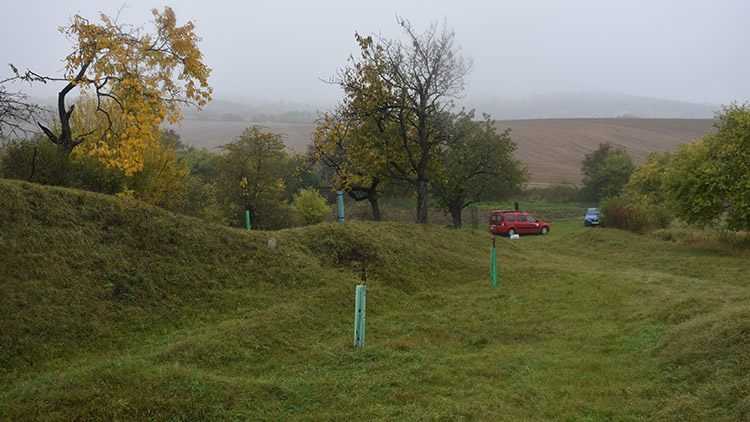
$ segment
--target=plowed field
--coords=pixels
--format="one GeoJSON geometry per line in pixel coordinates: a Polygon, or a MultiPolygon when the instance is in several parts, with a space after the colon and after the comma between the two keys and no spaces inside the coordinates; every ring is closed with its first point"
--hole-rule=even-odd
{"type": "MultiPolygon", "coordinates": [[[[633,154],[637,163],[642,163],[646,155],[652,152],[672,151],[680,144],[689,142],[714,129],[712,119],[656,119],[623,118],[619,119],[546,119],[497,121],[497,129],[511,128],[511,138],[518,144],[517,157],[529,167],[531,174],[531,187],[565,183],[579,184],[581,180],[580,165],[585,154],[596,149],[600,143],[608,142],[626,149],[633,154]]],[[[241,122],[184,120],[181,128],[173,126],[184,142],[199,147],[212,148],[231,141],[253,123],[241,122]]],[[[310,140],[315,125],[266,123],[268,130],[286,134],[285,142],[289,148],[303,153],[310,140]]]]}

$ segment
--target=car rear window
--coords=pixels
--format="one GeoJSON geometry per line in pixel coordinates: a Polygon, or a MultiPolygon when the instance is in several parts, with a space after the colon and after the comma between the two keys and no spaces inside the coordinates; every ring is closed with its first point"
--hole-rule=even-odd
{"type": "Polygon", "coordinates": [[[502,222],[503,220],[503,216],[501,215],[493,215],[492,214],[490,222],[502,222]]]}
{"type": "Polygon", "coordinates": [[[515,222],[515,220],[516,216],[512,215],[508,215],[510,216],[507,216],[507,221],[511,222],[515,222]]]}

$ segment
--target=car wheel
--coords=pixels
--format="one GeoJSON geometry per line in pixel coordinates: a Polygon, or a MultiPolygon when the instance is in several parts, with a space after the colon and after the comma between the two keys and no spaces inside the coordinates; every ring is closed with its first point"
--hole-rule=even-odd
{"type": "Polygon", "coordinates": [[[515,229],[511,228],[510,228],[507,233],[510,236],[512,236],[516,234],[516,233],[515,229]]]}
{"type": "Polygon", "coordinates": [[[541,230],[541,234],[544,235],[548,234],[548,229],[545,225],[541,230]]]}

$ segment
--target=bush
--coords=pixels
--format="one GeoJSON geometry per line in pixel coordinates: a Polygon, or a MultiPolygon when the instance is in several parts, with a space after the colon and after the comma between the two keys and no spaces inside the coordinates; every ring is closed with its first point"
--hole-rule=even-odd
{"type": "Polygon", "coordinates": [[[0,160],[0,175],[6,178],[30,181],[42,184],[65,186],[70,185],[67,177],[70,173],[70,164],[67,155],[61,153],[57,147],[50,142],[38,137],[31,140],[11,140],[4,143],[0,160]]]}
{"type": "Polygon", "coordinates": [[[668,209],[665,205],[652,202],[647,196],[637,196],[627,197],[622,196],[605,199],[599,207],[603,215],[603,223],[608,226],[631,231],[638,233],[645,233],[660,229],[666,228],[672,220],[672,216],[668,209]]]}
{"type": "Polygon", "coordinates": [[[291,206],[303,222],[308,225],[320,223],[326,219],[330,213],[332,208],[327,202],[325,198],[318,193],[315,189],[310,188],[308,189],[300,189],[295,195],[291,206]]]}
{"type": "Polygon", "coordinates": [[[21,139],[4,141],[0,146],[0,177],[23,180],[41,184],[69,187],[112,194],[117,192],[116,186],[101,177],[98,173],[97,163],[93,160],[88,159],[74,160],[43,136],[37,136],[32,139],[21,139]]]}

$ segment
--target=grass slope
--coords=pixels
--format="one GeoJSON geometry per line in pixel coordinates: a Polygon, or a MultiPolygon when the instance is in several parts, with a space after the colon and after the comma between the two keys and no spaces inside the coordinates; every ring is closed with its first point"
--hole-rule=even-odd
{"type": "Polygon", "coordinates": [[[557,224],[549,235],[497,240],[500,287],[489,287],[488,254],[492,239],[488,233],[400,223],[327,224],[277,232],[251,232],[209,225],[155,208],[92,193],[0,180],[0,420],[455,420],[744,420],[750,416],[750,292],[749,259],[689,249],[671,242],[607,229],[583,229],[581,224],[557,224]],[[364,262],[368,263],[367,346],[358,352],[352,349],[354,292],[364,262]]]}

